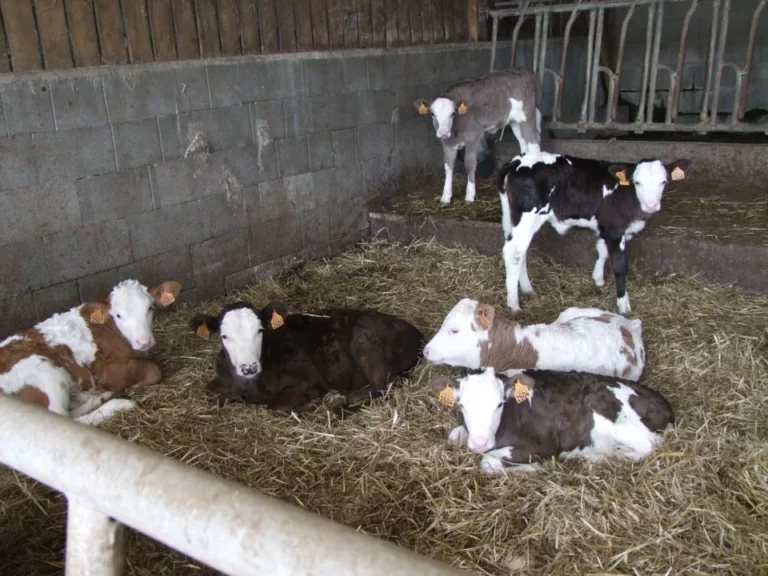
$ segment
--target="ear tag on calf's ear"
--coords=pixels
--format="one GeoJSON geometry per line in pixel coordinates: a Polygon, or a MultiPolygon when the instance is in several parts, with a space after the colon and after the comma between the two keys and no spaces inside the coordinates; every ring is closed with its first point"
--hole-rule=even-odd
{"type": "Polygon", "coordinates": [[[522,383],[518,378],[514,384],[514,395],[515,401],[519,404],[530,398],[530,392],[529,388],[522,383]]]}
{"type": "Polygon", "coordinates": [[[163,292],[160,298],[160,302],[163,307],[167,307],[175,302],[175,298],[174,297],[171,293],[167,292],[163,292]]]}
{"type": "Polygon", "coordinates": [[[672,171],[671,175],[671,179],[674,181],[681,180],[685,178],[685,172],[678,166],[672,171]]]}
{"type": "Polygon", "coordinates": [[[455,399],[454,392],[452,387],[446,384],[446,387],[439,393],[438,397],[438,401],[442,404],[448,407],[453,407],[455,404],[455,399]]]}
{"type": "Polygon", "coordinates": [[[421,102],[418,109],[419,113],[419,114],[424,115],[428,114],[429,110],[427,106],[424,102],[421,102]]]}
{"type": "Polygon", "coordinates": [[[463,101],[459,103],[458,109],[458,113],[461,115],[466,114],[468,109],[466,103],[463,101]]]}
{"type": "Polygon", "coordinates": [[[629,186],[630,184],[626,177],[626,171],[622,170],[615,173],[615,176],[618,180],[620,185],[623,186],[629,186]]]}
{"type": "Polygon", "coordinates": [[[197,330],[196,332],[199,337],[203,338],[207,338],[210,336],[210,332],[206,324],[201,324],[197,330]]]}
{"type": "Polygon", "coordinates": [[[95,324],[105,324],[105,318],[101,310],[97,309],[91,313],[89,319],[90,323],[95,324]]]}
{"type": "Polygon", "coordinates": [[[277,329],[284,325],[284,321],[281,315],[277,313],[274,309],[271,317],[270,324],[272,329],[277,329]]]}
{"type": "Polygon", "coordinates": [[[479,320],[481,327],[485,330],[489,329],[490,323],[490,322],[487,316],[487,312],[485,310],[481,310],[479,313],[479,320]]]}

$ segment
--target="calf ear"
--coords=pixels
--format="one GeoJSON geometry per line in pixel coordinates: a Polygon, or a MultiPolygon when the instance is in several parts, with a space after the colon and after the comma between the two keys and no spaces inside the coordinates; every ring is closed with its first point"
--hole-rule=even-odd
{"type": "Polygon", "coordinates": [[[203,338],[208,338],[212,334],[219,332],[219,321],[217,317],[205,315],[199,315],[190,320],[190,326],[197,335],[203,338]]]}
{"type": "Polygon", "coordinates": [[[103,303],[89,302],[84,304],[81,310],[81,314],[85,320],[91,324],[104,324],[108,321],[110,313],[109,306],[103,303]]]}
{"type": "Polygon", "coordinates": [[[616,163],[618,164],[613,164],[608,167],[608,171],[616,178],[620,185],[625,186],[629,186],[632,172],[631,168],[627,165],[622,163],[616,163]]]}
{"type": "Polygon", "coordinates": [[[467,113],[468,109],[468,103],[464,100],[460,100],[456,109],[457,109],[458,114],[463,115],[467,113]]]}
{"type": "Polygon", "coordinates": [[[287,313],[287,307],[285,304],[278,302],[271,302],[264,307],[259,315],[259,317],[265,329],[270,328],[268,329],[276,330],[283,326],[287,313]]]}
{"type": "Polygon", "coordinates": [[[173,281],[166,281],[154,287],[149,290],[150,295],[154,298],[158,305],[164,308],[173,304],[180,293],[182,289],[182,287],[180,283],[173,281]]]}
{"type": "Polygon", "coordinates": [[[683,180],[686,176],[686,172],[692,162],[688,159],[679,159],[670,163],[665,166],[667,170],[669,176],[671,180],[683,180]]]}
{"type": "Polygon", "coordinates": [[[417,99],[414,103],[415,108],[417,109],[420,115],[427,115],[429,112],[429,105],[426,101],[422,99],[417,99]]]}
{"type": "Polygon", "coordinates": [[[535,382],[533,378],[524,374],[517,374],[508,379],[505,385],[505,395],[507,399],[514,397],[517,403],[521,403],[530,398],[535,382]]]}
{"type": "Polygon", "coordinates": [[[459,387],[459,383],[454,379],[450,377],[445,375],[441,375],[436,377],[430,381],[430,387],[435,391],[439,392],[445,389],[446,387],[457,388],[459,387]]]}
{"type": "Polygon", "coordinates": [[[488,330],[492,327],[495,316],[495,310],[493,306],[486,304],[478,304],[475,310],[474,318],[475,324],[484,330],[488,330]]]}

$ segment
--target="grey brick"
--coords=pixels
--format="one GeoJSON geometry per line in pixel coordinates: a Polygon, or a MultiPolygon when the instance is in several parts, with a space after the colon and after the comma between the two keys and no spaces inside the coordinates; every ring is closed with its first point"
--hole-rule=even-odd
{"type": "Polygon", "coordinates": [[[13,334],[32,327],[36,321],[36,314],[32,293],[28,293],[16,297],[0,301],[0,306],[4,312],[0,317],[0,339],[3,339],[13,334]]]}
{"type": "Polygon", "coordinates": [[[368,217],[368,208],[364,199],[356,199],[353,201],[342,204],[333,203],[329,205],[330,227],[330,233],[332,238],[338,238],[343,237],[349,234],[366,230],[369,226],[368,217]]]}
{"type": "Polygon", "coordinates": [[[114,137],[117,153],[117,167],[119,171],[163,161],[157,120],[153,118],[147,119],[137,120],[113,124],[114,137]]]}
{"type": "Polygon", "coordinates": [[[364,196],[365,187],[362,166],[356,165],[343,168],[338,168],[316,172],[312,174],[315,203],[318,206],[334,203],[342,204],[364,196]]]}
{"type": "Polygon", "coordinates": [[[191,254],[189,247],[184,246],[156,256],[137,261],[122,267],[118,270],[119,280],[135,279],[150,288],[166,281],[172,280],[180,283],[185,290],[194,286],[194,278],[191,254]]]}
{"type": "Polygon", "coordinates": [[[35,292],[33,296],[38,321],[44,320],[56,313],[64,312],[81,303],[76,280],[64,283],[55,285],[35,292]]]}
{"type": "Polygon", "coordinates": [[[283,103],[280,99],[271,101],[257,102],[250,105],[251,111],[251,116],[256,143],[266,144],[278,139],[284,138],[286,134],[286,130],[283,103]]]}
{"type": "Polygon", "coordinates": [[[40,181],[71,181],[79,178],[112,172],[116,170],[111,131],[109,125],[92,128],[84,128],[58,132],[32,135],[31,143],[40,181]]]}
{"type": "Polygon", "coordinates": [[[4,111],[2,105],[2,99],[0,99],[0,138],[6,138],[7,134],[4,111]]]}
{"type": "Polygon", "coordinates": [[[97,302],[104,301],[110,293],[114,286],[119,283],[118,268],[104,271],[81,278],[77,281],[80,297],[82,302],[97,302]]]}
{"type": "Polygon", "coordinates": [[[307,134],[312,130],[311,105],[311,100],[308,98],[297,98],[283,100],[285,113],[286,137],[295,137],[307,134]]]}
{"type": "Polygon", "coordinates": [[[252,144],[252,138],[248,106],[244,105],[210,110],[198,111],[193,113],[194,122],[198,123],[213,152],[240,147],[252,144]]]}
{"type": "Polygon", "coordinates": [[[312,128],[314,132],[331,131],[352,128],[358,125],[358,105],[359,93],[344,93],[342,94],[313,96],[311,100],[312,128]]]}
{"type": "Polygon", "coordinates": [[[128,223],[135,261],[137,261],[175,249],[204,241],[210,238],[211,216],[204,210],[201,202],[197,201],[175,206],[165,207],[154,211],[130,217],[128,223]]]}
{"type": "Polygon", "coordinates": [[[262,220],[272,220],[314,209],[316,205],[314,197],[313,179],[312,174],[302,174],[297,176],[286,177],[285,179],[260,184],[259,189],[261,202],[262,220]]]}
{"type": "Polygon", "coordinates": [[[310,134],[308,138],[310,162],[310,170],[315,171],[334,167],[334,149],[330,133],[310,134]]]}
{"type": "MultiPolygon", "coordinates": [[[[368,56],[368,73],[369,85],[372,90],[422,84],[440,79],[453,80],[457,74],[454,70],[442,70],[441,61],[438,54],[422,53],[409,53],[407,54],[392,54],[368,56]]],[[[449,52],[449,56],[454,57],[455,52],[449,52]]]]}
{"type": "Polygon", "coordinates": [[[182,112],[186,111],[206,109],[210,107],[208,85],[205,66],[199,65],[175,68],[174,72],[175,96],[178,111],[182,112]]]}
{"type": "Polygon", "coordinates": [[[203,199],[203,208],[211,217],[211,236],[216,237],[256,223],[260,220],[261,209],[258,186],[246,187],[235,186],[228,194],[219,194],[203,199]]]}
{"type": "MultiPolygon", "coordinates": [[[[35,239],[4,247],[0,253],[0,299],[5,299],[26,292],[39,289],[50,284],[46,267],[44,246],[41,239],[35,239]]],[[[4,315],[7,310],[2,310],[4,315]]]]}
{"type": "Polygon", "coordinates": [[[149,168],[143,167],[122,172],[103,175],[79,180],[75,183],[82,216],[83,225],[90,225],[119,219],[132,215],[149,211],[153,209],[153,205],[149,179],[149,168]]]}
{"type": "Polygon", "coordinates": [[[393,117],[397,108],[397,93],[393,90],[384,90],[381,91],[358,93],[358,120],[360,125],[375,124],[389,122],[393,122],[393,117]]]}
{"type": "Polygon", "coordinates": [[[429,118],[416,117],[408,120],[402,121],[396,125],[397,133],[397,146],[400,151],[414,152],[423,150],[437,142],[432,123],[429,118]]]}
{"type": "Polygon", "coordinates": [[[51,102],[51,97],[47,80],[20,80],[12,83],[6,84],[0,88],[0,94],[6,119],[8,132],[10,135],[53,131],[55,127],[51,102]]]}
{"type": "Polygon", "coordinates": [[[251,100],[269,100],[296,97],[305,95],[301,80],[301,61],[293,59],[248,62],[241,64],[245,71],[245,76],[248,81],[248,94],[251,100]]]}
{"type": "Polygon", "coordinates": [[[328,206],[321,206],[306,212],[301,217],[302,225],[303,247],[312,251],[313,256],[328,256],[329,252],[330,228],[330,223],[329,210],[328,206]]]}
{"type": "Polygon", "coordinates": [[[345,86],[344,67],[344,62],[342,58],[338,57],[327,58],[307,59],[303,61],[303,72],[304,86],[306,91],[309,95],[326,94],[332,94],[344,91],[345,86]]]}
{"type": "Polygon", "coordinates": [[[131,246],[128,225],[125,220],[121,220],[83,228],[73,232],[51,235],[44,238],[50,281],[56,283],[77,278],[126,264],[132,260],[131,246]]]}
{"type": "Polygon", "coordinates": [[[163,117],[157,119],[158,124],[163,155],[164,162],[180,158],[184,155],[187,147],[182,145],[182,141],[188,144],[194,139],[196,126],[193,120],[193,116],[191,112],[187,112],[163,117]]]}
{"type": "Polygon", "coordinates": [[[150,173],[153,179],[154,189],[161,206],[169,206],[186,202],[214,194],[227,191],[224,184],[224,153],[193,156],[182,158],[153,166],[150,173]]]}
{"type": "Polygon", "coordinates": [[[16,136],[0,139],[0,190],[13,189],[32,185],[38,181],[38,177],[31,145],[31,138],[27,136],[16,136]]]}
{"type": "Polygon", "coordinates": [[[341,166],[353,165],[357,163],[356,142],[356,135],[354,129],[349,129],[333,132],[331,134],[333,151],[334,165],[338,167],[341,166]]]}
{"type": "Polygon", "coordinates": [[[244,229],[197,244],[191,248],[197,294],[205,298],[223,293],[225,288],[224,282],[225,276],[245,269],[250,266],[248,246],[248,231],[244,229]]]}
{"type": "Polygon", "coordinates": [[[102,125],[108,123],[102,81],[100,77],[82,78],[55,80],[50,82],[50,87],[57,130],[64,130],[102,125]]]}
{"type": "Polygon", "coordinates": [[[23,241],[32,237],[41,236],[74,228],[80,226],[81,218],[76,189],[73,183],[65,183],[61,185],[48,183],[0,193],[0,245],[23,241]]]}
{"type": "Polygon", "coordinates": [[[240,185],[246,187],[255,185],[261,182],[273,180],[278,178],[278,169],[275,142],[262,146],[258,145],[229,150],[223,153],[225,176],[235,178],[240,185]]]}
{"type": "Polygon", "coordinates": [[[390,123],[369,126],[358,129],[358,133],[359,157],[361,162],[375,158],[387,157],[395,152],[396,144],[395,125],[390,123]]]}
{"type": "Polygon", "coordinates": [[[280,257],[295,253],[302,249],[302,231],[300,217],[290,216],[252,226],[248,228],[250,253],[252,263],[258,264],[273,260],[280,257]]]}
{"type": "Polygon", "coordinates": [[[248,71],[239,63],[231,63],[221,64],[217,63],[207,66],[207,71],[210,90],[211,103],[214,108],[230,106],[248,102],[254,100],[249,91],[249,81],[246,75],[248,71]]]}
{"type": "Polygon", "coordinates": [[[308,142],[306,137],[299,137],[280,140],[277,143],[279,154],[279,163],[281,175],[288,176],[309,172],[310,168],[309,163],[308,142]]]}
{"type": "Polygon", "coordinates": [[[225,286],[227,293],[236,290],[240,290],[252,285],[265,278],[271,277],[277,274],[285,267],[286,263],[285,258],[277,258],[274,260],[268,261],[263,263],[229,275],[225,276],[225,286]]]}
{"type": "Polygon", "coordinates": [[[176,111],[176,105],[174,85],[174,76],[166,70],[154,70],[130,68],[121,68],[119,72],[110,73],[103,79],[105,90],[109,118],[111,122],[118,122],[126,120],[159,116],[163,116],[176,111]]]}
{"type": "Polygon", "coordinates": [[[394,191],[402,174],[400,158],[399,154],[394,154],[384,159],[376,159],[367,161],[363,163],[363,169],[365,180],[366,197],[371,198],[383,192],[394,191]]]}
{"type": "Polygon", "coordinates": [[[344,59],[344,65],[345,87],[347,91],[363,91],[368,90],[368,74],[366,57],[362,56],[355,56],[351,57],[347,56],[344,59]]]}

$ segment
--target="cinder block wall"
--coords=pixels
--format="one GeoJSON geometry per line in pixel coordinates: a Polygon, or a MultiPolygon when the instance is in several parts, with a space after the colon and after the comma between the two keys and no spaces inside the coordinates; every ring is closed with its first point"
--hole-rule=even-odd
{"type": "Polygon", "coordinates": [[[321,257],[340,251],[367,235],[367,203],[410,170],[441,169],[441,155],[428,118],[418,117],[411,102],[418,97],[431,97],[454,81],[487,72],[491,53],[488,46],[447,45],[396,50],[374,50],[270,56],[82,69],[72,71],[2,76],[0,89],[0,337],[86,300],[102,299],[119,279],[136,278],[147,284],[175,278],[186,287],[182,297],[189,303],[213,297],[275,272],[292,256],[321,257]]]}

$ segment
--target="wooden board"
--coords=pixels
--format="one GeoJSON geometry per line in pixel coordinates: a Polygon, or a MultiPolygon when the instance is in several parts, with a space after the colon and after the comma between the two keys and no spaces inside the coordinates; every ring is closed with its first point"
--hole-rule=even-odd
{"type": "Polygon", "coordinates": [[[175,60],[177,56],[176,49],[176,42],[173,24],[173,17],[170,0],[152,0],[148,1],[149,13],[150,31],[153,45],[154,57],[156,61],[166,61],[175,60]]]}
{"type": "Polygon", "coordinates": [[[276,2],[278,27],[279,35],[279,43],[280,51],[286,53],[291,52],[295,52],[297,48],[296,27],[294,16],[294,4],[293,0],[279,0],[276,2]]]}
{"type": "Polygon", "coordinates": [[[342,0],[327,0],[328,24],[330,49],[339,49],[344,47],[344,34],[343,19],[342,0]]]}
{"type": "Polygon", "coordinates": [[[313,35],[314,50],[327,50],[329,46],[329,37],[326,0],[310,0],[313,35]]]}
{"type": "Polygon", "coordinates": [[[373,47],[372,17],[370,0],[358,0],[357,4],[358,16],[359,42],[361,47],[373,47]]]}
{"type": "Polygon", "coordinates": [[[424,43],[422,23],[422,7],[423,2],[411,2],[409,8],[410,24],[411,40],[414,45],[419,45],[424,43]]]}
{"type": "Polygon", "coordinates": [[[222,56],[234,56],[241,54],[240,37],[240,27],[239,22],[237,0],[217,0],[218,12],[218,17],[221,51],[222,56]]]}
{"type": "Polygon", "coordinates": [[[467,19],[468,41],[473,42],[477,42],[479,37],[478,16],[478,0],[467,0],[467,19]]]}
{"type": "Polygon", "coordinates": [[[130,63],[152,62],[154,59],[152,48],[147,9],[147,4],[140,0],[131,2],[123,2],[123,13],[125,26],[125,30],[128,42],[128,51],[129,59],[130,63]]]}
{"type": "Polygon", "coordinates": [[[453,0],[454,14],[454,30],[455,36],[454,41],[459,42],[463,42],[467,41],[467,0],[453,0]]]}
{"type": "Polygon", "coordinates": [[[10,63],[10,55],[7,48],[7,42],[4,27],[0,25],[0,73],[11,72],[10,63]]]}
{"type": "Polygon", "coordinates": [[[304,52],[313,50],[313,26],[310,0],[294,0],[294,7],[296,22],[297,50],[304,52]]]}
{"type": "Polygon", "coordinates": [[[386,47],[396,46],[398,42],[397,11],[397,0],[385,0],[384,6],[386,26],[386,47]]]}
{"type": "Polygon", "coordinates": [[[257,54],[261,52],[261,43],[259,27],[259,14],[256,0],[239,0],[239,10],[242,52],[245,54],[257,54]]]}
{"type": "Polygon", "coordinates": [[[432,43],[435,41],[433,27],[433,0],[425,0],[421,3],[422,11],[422,37],[424,43],[432,43]]]}
{"type": "Polygon", "coordinates": [[[412,0],[397,0],[398,45],[410,45],[411,43],[409,5],[412,0]]]}
{"type": "Polygon", "coordinates": [[[101,64],[101,59],[93,5],[93,0],[67,0],[65,4],[73,52],[74,63],[75,67],[95,66],[101,64]]]}
{"type": "Polygon", "coordinates": [[[443,21],[444,37],[447,42],[455,42],[455,28],[454,0],[440,0],[441,4],[443,4],[443,21]]]}
{"type": "Polygon", "coordinates": [[[42,48],[44,65],[46,69],[60,69],[73,67],[73,60],[69,43],[69,34],[67,27],[63,0],[35,0],[35,10],[42,48]]]}
{"type": "Polygon", "coordinates": [[[435,42],[439,43],[445,41],[445,33],[444,8],[445,0],[431,0],[433,25],[433,37],[435,42]]]}
{"type": "Polygon", "coordinates": [[[197,34],[197,27],[193,0],[172,0],[172,12],[175,31],[177,51],[179,59],[196,59],[200,57],[200,49],[197,34]]]}
{"type": "Polygon", "coordinates": [[[347,48],[356,48],[360,46],[357,16],[357,4],[356,0],[343,0],[342,5],[343,26],[344,34],[344,46],[347,48]]]}
{"type": "Polygon", "coordinates": [[[37,36],[31,0],[0,0],[0,6],[2,12],[11,58],[12,68],[14,72],[41,69],[42,65],[37,36]]]}
{"type": "Polygon", "coordinates": [[[197,23],[197,31],[201,57],[206,58],[221,56],[221,50],[218,27],[218,17],[215,0],[195,0],[195,8],[197,23]]]}
{"type": "Polygon", "coordinates": [[[371,0],[371,15],[373,43],[373,47],[381,47],[386,45],[386,29],[385,0],[371,0]]]}
{"type": "Polygon", "coordinates": [[[262,49],[264,53],[274,53],[279,51],[279,45],[277,23],[277,16],[275,8],[275,0],[258,0],[258,5],[261,28],[262,49]]]}
{"type": "Polygon", "coordinates": [[[102,64],[123,64],[128,62],[128,58],[125,46],[125,40],[121,14],[117,8],[118,4],[112,0],[94,0],[94,6],[96,17],[97,28],[99,36],[102,64]]]}

